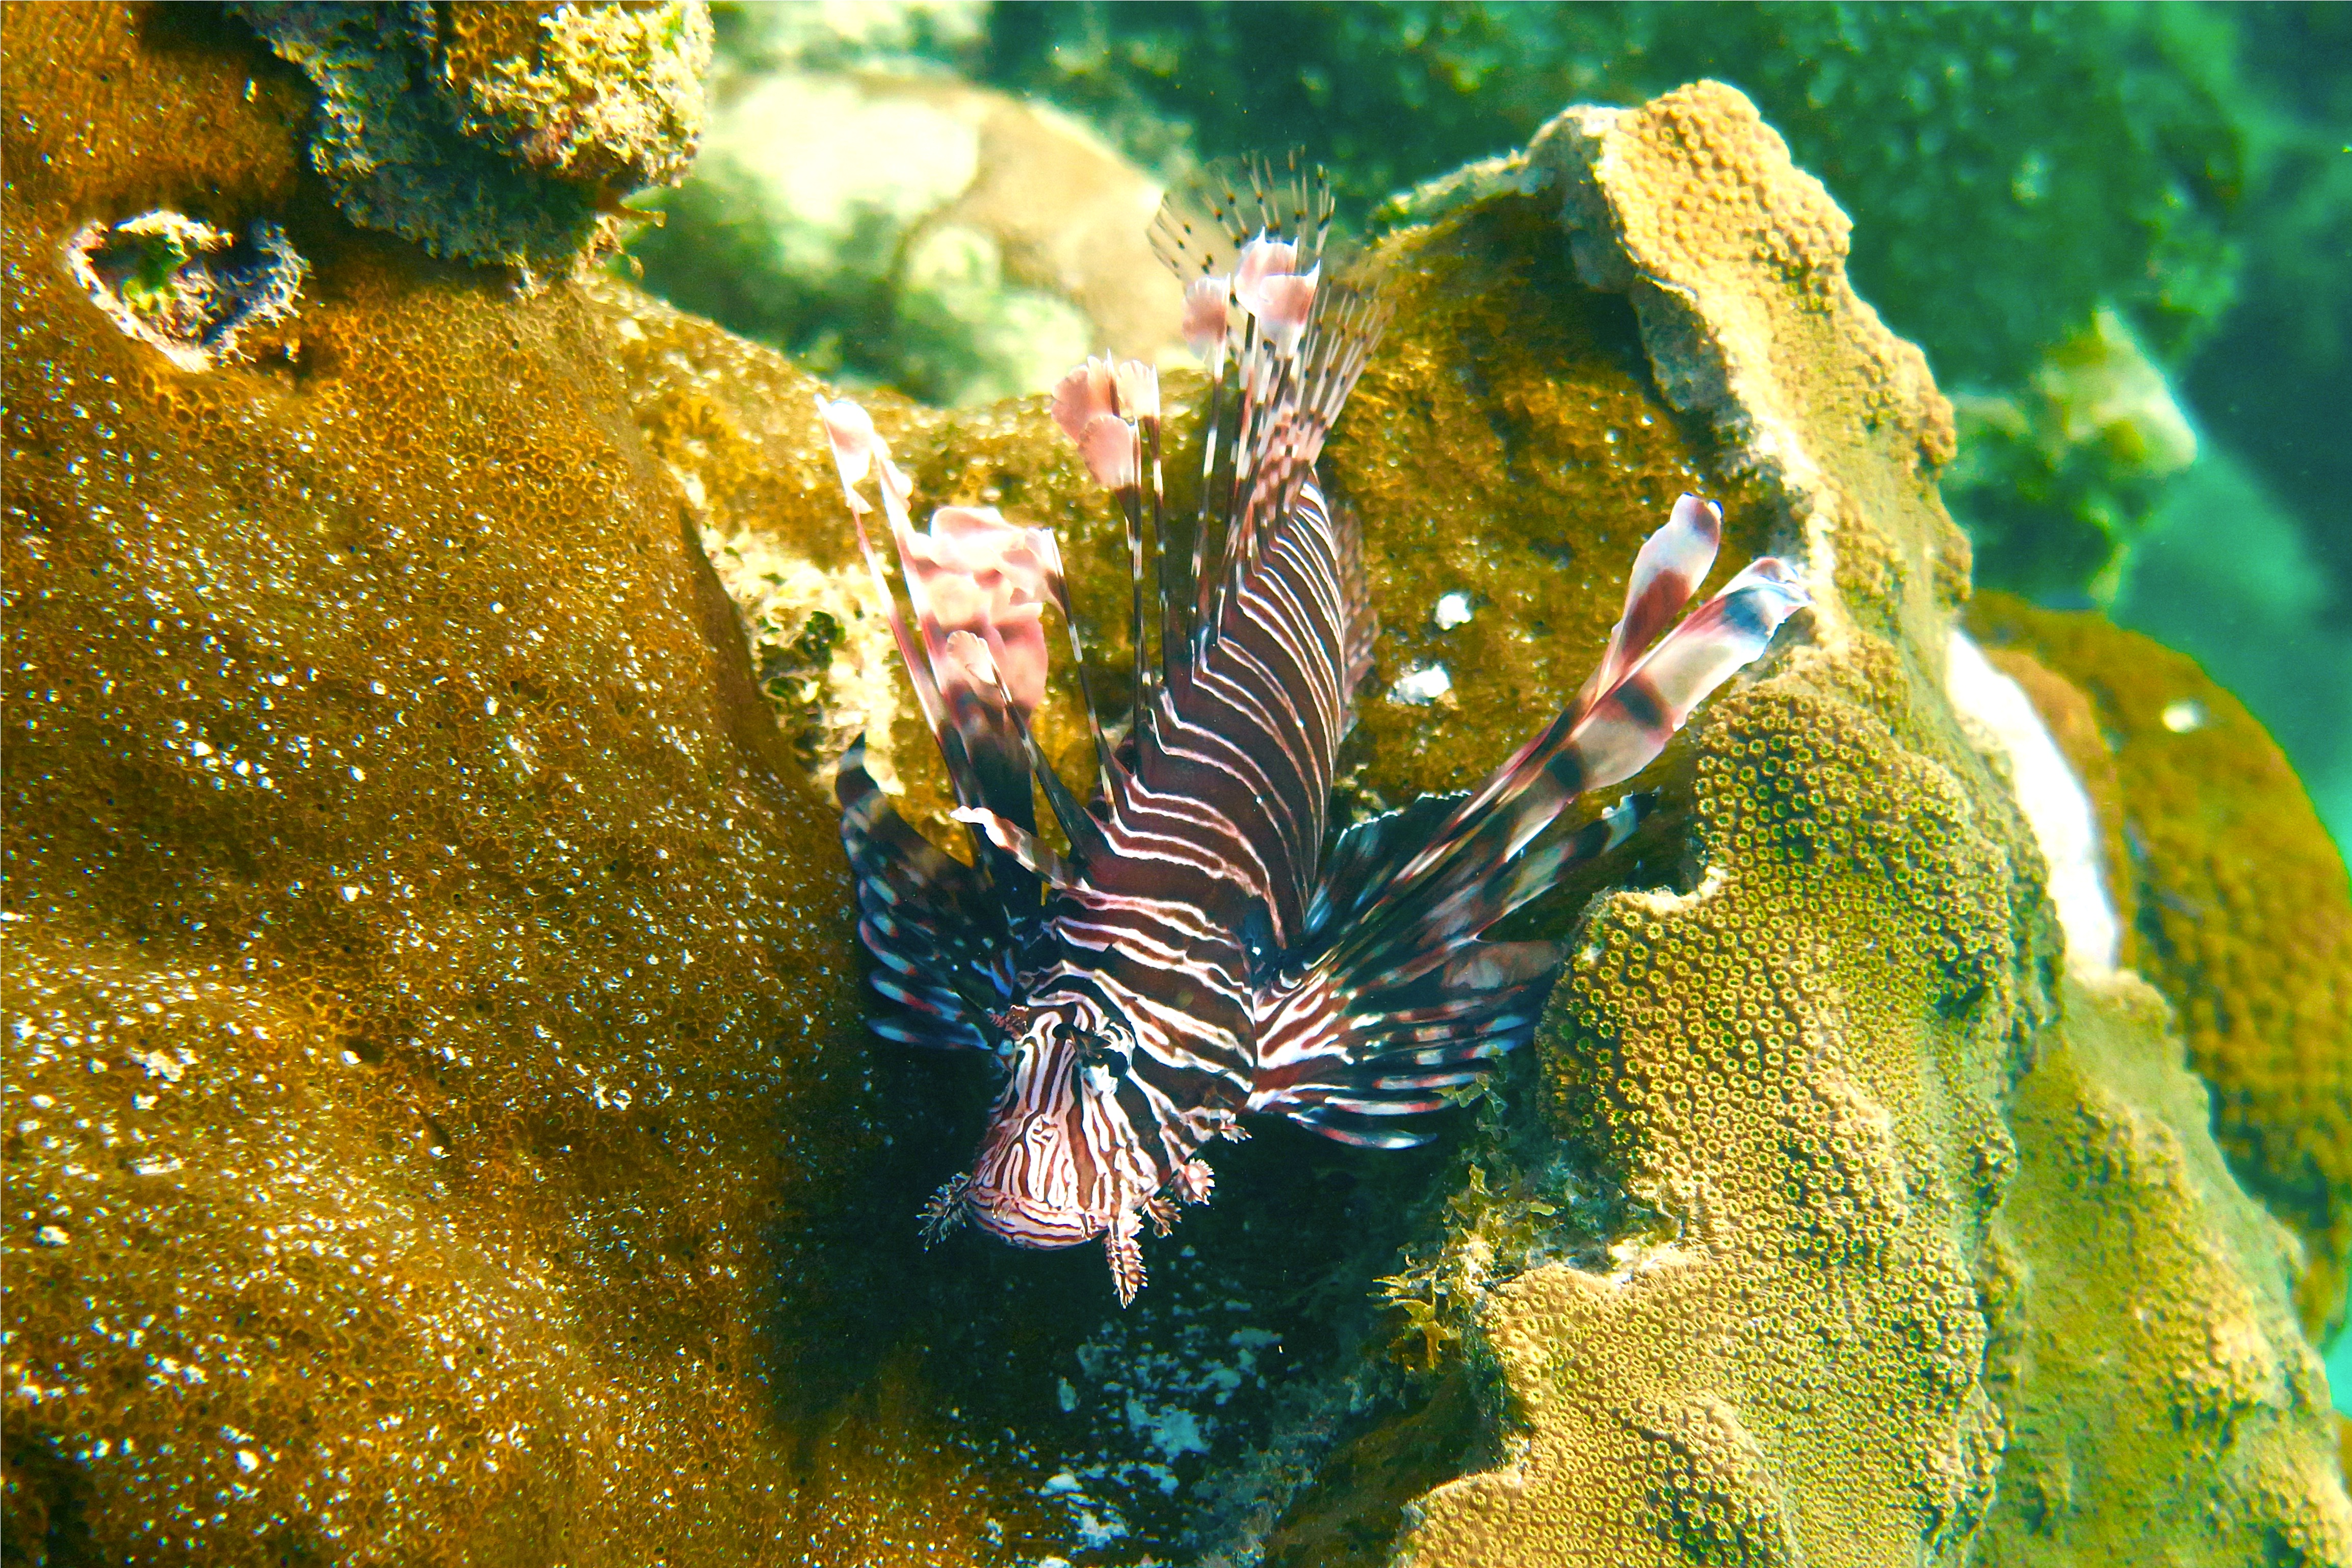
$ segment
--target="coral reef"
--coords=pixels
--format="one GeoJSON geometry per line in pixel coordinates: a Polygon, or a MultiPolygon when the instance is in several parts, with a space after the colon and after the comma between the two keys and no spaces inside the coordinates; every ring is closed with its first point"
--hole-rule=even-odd
{"type": "Polygon", "coordinates": [[[1624,4],[1547,7],[1412,3],[1368,8],[1301,4],[1173,7],[1015,4],[993,13],[982,66],[997,84],[1033,89],[1116,126],[1139,153],[1169,139],[1171,121],[1203,157],[1302,142],[1328,159],[1361,208],[1399,189],[1528,139],[1564,102],[1634,102],[1705,75],[1744,89],[1862,226],[1853,263],[1858,288],[1953,381],[1997,386],[2017,384],[2049,347],[2080,330],[2101,303],[2116,305],[2168,361],[2226,306],[2237,261],[2229,232],[2261,110],[2233,72],[2228,22],[2194,7],[2093,11],[2011,4],[1922,9],[1838,5],[1698,10],[1624,4]]]}
{"type": "MultiPolygon", "coordinates": [[[[1373,1156],[1269,1129],[1231,1154],[1151,1293],[1121,1315],[1087,1257],[1015,1255],[966,1236],[922,1255],[911,1215],[964,1152],[990,1086],[865,1037],[834,820],[810,773],[859,725],[893,742],[912,811],[938,805],[810,419],[807,371],[604,277],[520,295],[352,221],[303,166],[313,90],[251,37],[167,7],[0,10],[11,92],[5,218],[6,996],[5,1531],[34,1561],[1382,1563],[1402,1544],[1421,1562],[1610,1561],[2055,1561],[2128,1540],[2144,1496],[2227,1520],[2205,1561],[2342,1561],[2342,1501],[2307,1357],[2283,1324],[2292,1247],[2230,1184],[2144,992],[2066,987],[2032,835],[1943,696],[1943,654],[1968,556],[1931,491],[1951,426],[1919,361],[1851,297],[1843,217],[1735,93],[1703,85],[1633,114],[1571,113],[1525,158],[1473,173],[1381,249],[1403,312],[1329,458],[1333,493],[1358,511],[1389,630],[1349,781],[1365,806],[1469,777],[1566,696],[1603,633],[1634,538],[1685,487],[1727,499],[1730,566],[1770,543],[1808,554],[1819,611],[1783,659],[1715,705],[1654,773],[1670,830],[1607,869],[1632,885],[1594,910],[1545,1034],[1452,1149],[1373,1156]],[[297,310],[199,372],[123,330],[69,267],[77,235],[156,210],[236,236],[272,223],[311,268],[297,310]],[[2137,1334],[2146,1363],[2090,1354],[2137,1334]]],[[[944,414],[881,396],[874,411],[923,492],[1059,526],[1105,668],[1123,664],[1117,527],[1034,399],[944,414]]],[[[2263,981],[2228,966],[2173,975],[2190,1037],[2263,981]]],[[[2094,800],[2130,799],[2163,763],[2124,748],[2094,800]]],[[[1083,748],[1065,690],[1043,710],[1050,748],[1083,748]]]]}
{"type": "Polygon", "coordinates": [[[320,95],[310,160],[335,188],[340,207],[353,223],[402,235],[437,257],[516,268],[527,275],[563,271],[614,240],[611,216],[631,191],[680,180],[693,157],[704,114],[702,78],[711,59],[711,27],[704,0],[438,5],[394,0],[379,4],[253,4],[232,7],[315,85],[320,95]]]}
{"type": "Polygon", "coordinates": [[[2294,1246],[2243,1194],[2214,1154],[2204,1086],[2184,1069],[2167,1004],[2137,980],[2125,975],[2090,988],[2070,984],[2062,1024],[2041,1040],[2034,1067],[2015,1089],[2008,1118],[2019,1145],[2018,1173],[1995,1220],[1984,1290],[1992,1328],[1986,1364],[2009,1430],[2000,1484],[1974,1559],[1993,1568],[2158,1561],[2327,1563],[2352,1562],[2352,1504],[2313,1428],[2325,1429],[2326,1399],[2315,1356],[2296,1328],[2288,1283],[2294,1246]]]}
{"type": "MultiPolygon", "coordinates": [[[[1492,1291],[1474,1331],[1497,1360],[1519,1433],[1505,1464],[1429,1493],[1405,1546],[1415,1563],[1962,1561],[1987,1523],[2005,1548],[2020,1529],[2089,1544],[2129,1538],[2152,1477],[2234,1526],[2200,1562],[2255,1562],[2276,1542],[2327,1562],[2352,1551],[2315,1362],[2286,1317],[2289,1249],[2227,1180],[2171,1088],[2172,1163],[2197,1169],[2201,1198],[2163,1184],[2159,1213],[2202,1245],[2142,1273],[2178,1353],[2087,1385],[2062,1357],[2032,1365],[2000,1337],[2105,1343],[2142,1299],[2083,1298],[1996,1234],[2003,1189],[2027,1170],[2038,1193],[2069,1182],[2064,1148],[2012,1138],[2002,1114],[2011,1085],[2053,1028],[2098,1032],[2099,1003],[2053,993],[2039,852],[1917,664],[1961,584],[1964,557],[1929,488],[1950,427],[1915,357],[1887,336],[1843,283],[1843,221],[1736,94],[1703,85],[1631,113],[1573,110],[1491,184],[1553,169],[1586,280],[1631,289],[1663,390],[1683,408],[1710,415],[1814,553],[1815,646],[1712,716],[1696,740],[1697,879],[1688,892],[1618,893],[1595,908],[1547,1028],[1550,1113],[1559,1132],[1657,1218],[1656,1233],[1603,1270],[1545,1262],[1492,1291]],[[2211,1321],[2247,1348],[2244,1417],[2263,1434],[2241,1468],[2214,1474],[2209,1428],[2133,1420],[2136,1407],[2167,1408],[2173,1384],[2230,1384],[2233,1363],[2194,1325],[2211,1321]],[[2063,1468],[2068,1443],[2054,1413],[2079,1396],[2117,1434],[2118,1450],[2048,1518],[2007,1503],[2005,1444],[2024,1462],[2063,1468]]],[[[2073,1176],[2066,1202],[2129,1210],[2151,1180],[2116,1164],[2073,1176]]],[[[2161,1030],[2140,1016],[2132,1047],[2162,1061],[2161,1030]]]]}
{"type": "MultiPolygon", "coordinates": [[[[298,179],[300,94],[245,91],[271,64],[251,42],[154,33],[176,19],[98,5],[5,13],[11,101],[6,195],[6,1537],[33,1561],[743,1562],[782,1534],[827,1562],[978,1559],[988,1505],[903,1369],[835,1394],[779,1373],[774,1341],[841,1348],[850,1303],[825,1294],[843,1193],[859,1191],[889,1129],[863,1113],[846,897],[831,813],[797,788],[669,479],[644,457],[616,378],[611,329],[568,289],[521,301],[349,228],[298,179]],[[198,192],[226,219],[268,212],[314,262],[299,355],[191,374],[119,330],[67,273],[65,247],[90,220],[198,192]],[[814,1402],[805,1428],[775,1412],[814,1402]]],[[[915,1250],[896,1230],[856,1247],[900,1268],[915,1250]]]]}
{"type": "Polygon", "coordinates": [[[2003,595],[1986,595],[1971,608],[1971,623],[1989,643],[2029,657],[2049,672],[2030,689],[2047,712],[2072,700],[2087,707],[2086,722],[2052,724],[2084,775],[2113,779],[2105,805],[2118,903],[2130,912],[2122,957],[2177,1005],[2190,1063],[2213,1089],[2212,1130],[2238,1178],[2299,1236],[2307,1250],[2296,1299],[2306,1330],[2321,1341],[2341,1326],[2352,1247],[2352,898],[2343,860],[2286,759],[2241,703],[2184,657],[2091,614],[2046,612],[2003,595]]]}
{"type": "Polygon", "coordinates": [[[2110,615],[2118,624],[2190,656],[2211,679],[2243,701],[2286,752],[2343,851],[2352,852],[2352,627],[2341,612],[2346,601],[2323,555],[2327,530],[2309,531],[2290,513],[2259,474],[2224,452],[2210,453],[2173,484],[2137,544],[2110,615]]]}

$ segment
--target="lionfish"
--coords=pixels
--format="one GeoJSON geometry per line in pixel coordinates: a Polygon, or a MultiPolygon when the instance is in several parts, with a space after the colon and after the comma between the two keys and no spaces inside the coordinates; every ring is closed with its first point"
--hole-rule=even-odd
{"type": "Polygon", "coordinates": [[[1340,1143],[1394,1149],[1427,1141],[1423,1121],[1529,1037],[1565,955],[1552,942],[1485,940],[1485,931],[1628,836],[1650,803],[1636,795],[1572,832],[1559,819],[1579,795],[1626,780],[1654,758],[1700,700],[1759,654],[1806,593],[1781,560],[1758,559],[1677,626],[1672,624],[1710,569],[1721,535],[1718,509],[1686,494],[1637,553],[1622,617],[1579,697],[1472,792],[1428,797],[1329,835],[1334,768],[1376,636],[1354,521],[1327,500],[1314,465],[1388,318],[1376,290],[1322,277],[1332,203],[1322,174],[1256,168],[1192,220],[1172,202],[1154,223],[1156,248],[1185,278],[1184,333],[1209,372],[1197,516],[1172,539],[1161,476],[1162,406],[1150,366],[1091,358],[1058,384],[1051,413],[1125,518],[1136,697],[1123,735],[1099,721],[1055,536],[982,507],[942,506],[916,531],[911,486],[856,402],[817,400],[847,503],[919,704],[941,752],[972,858],[953,858],[903,820],[867,772],[862,738],[839,766],[837,793],[883,1037],[907,1045],[987,1052],[1005,1072],[972,1171],[942,1187],[923,1216],[930,1241],[967,1219],[1017,1247],[1056,1249],[1102,1237],[1121,1305],[1143,1285],[1142,1226],[1166,1236],[1180,1205],[1211,1198],[1210,1142],[1246,1138],[1244,1115],[1277,1115],[1340,1143]],[[1099,782],[1082,805],[1045,756],[1030,726],[1047,682],[1046,605],[1067,625],[1099,782]],[[899,606],[867,531],[872,482],[895,543],[912,619],[899,606]],[[1037,830],[1041,792],[1068,847],[1057,852],[1037,830]],[[1147,598],[1156,612],[1158,660],[1147,658],[1147,598]]]}

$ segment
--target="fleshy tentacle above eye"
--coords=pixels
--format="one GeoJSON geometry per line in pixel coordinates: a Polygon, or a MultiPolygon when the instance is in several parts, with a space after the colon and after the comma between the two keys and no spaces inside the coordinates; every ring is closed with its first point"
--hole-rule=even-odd
{"type": "Polygon", "coordinates": [[[1486,942],[1485,931],[1632,836],[1654,803],[1637,795],[1573,834],[1551,830],[1579,795],[1627,779],[1655,758],[1701,700],[1764,651],[1782,621],[1809,600],[1794,574],[1777,557],[1756,560],[1678,626],[1671,623],[1711,566],[1720,539],[1720,514],[1712,504],[1686,495],[1638,553],[1624,607],[1603,657],[1574,702],[1469,795],[1426,798],[1343,835],[1307,917],[1306,939],[1285,957],[1287,975],[1256,998],[1259,1069],[1250,1110],[1282,1114],[1339,1142],[1404,1147],[1427,1136],[1392,1120],[1431,1110],[1530,1035],[1562,955],[1551,942],[1486,942]]]}

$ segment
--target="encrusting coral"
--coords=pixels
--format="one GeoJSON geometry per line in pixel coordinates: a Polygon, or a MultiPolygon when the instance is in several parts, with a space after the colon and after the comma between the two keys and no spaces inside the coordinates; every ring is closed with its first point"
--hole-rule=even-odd
{"type": "Polygon", "coordinates": [[[833,816],[796,784],[668,477],[643,456],[601,317],[568,289],[523,300],[346,227],[299,174],[304,102],[248,38],[186,34],[172,11],[79,5],[5,13],[11,105],[6,219],[6,1535],[40,1561],[742,1562],[782,1534],[828,1562],[978,1559],[985,1510],[1019,1521],[1020,1497],[983,1504],[902,1369],[831,1395],[778,1373],[770,1339],[841,1348],[847,1305],[821,1289],[843,1207],[887,1134],[860,1106],[854,963],[833,816]],[[119,330],[68,276],[64,248],[89,221],[201,198],[224,230],[268,213],[312,261],[314,289],[247,364],[189,373],[119,330]],[[773,1412],[815,1400],[805,1430],[773,1412]]]}
{"type": "MultiPolygon", "coordinates": [[[[1632,112],[1571,110],[1487,187],[1555,184],[1586,281],[1632,293],[1662,388],[1681,409],[1707,416],[1814,559],[1814,645],[1744,695],[1720,700],[1696,739],[1692,890],[1615,895],[1597,906],[1557,999],[1544,1049],[1555,1126],[1658,1216],[1664,1233],[1606,1273],[1546,1263],[1501,1286],[1477,1317],[1477,1338],[1497,1358],[1519,1435],[1507,1464],[1431,1492],[1404,1546],[1414,1563],[1963,1561],[1986,1521],[2015,1522],[1999,1479],[2019,1458],[2063,1464],[2064,1441],[2040,1415],[2081,1396],[2087,1420],[2217,1377],[2241,1351],[2189,1334],[2096,1391],[1987,1352],[2009,1331],[2099,1343],[2146,1301],[2084,1300],[1993,1241],[2003,1191],[2029,1159],[2040,1182],[2056,1151],[2015,1142],[2001,1110],[2051,1026],[2099,1027],[2095,1004],[2053,994],[2053,937],[2041,908],[2041,855],[1940,701],[1930,653],[1965,577],[1965,553],[1932,493],[1936,468],[1950,455],[1948,416],[1913,351],[1889,338],[1843,282],[1843,219],[1737,94],[1704,83],[1632,112]],[[1989,1312],[1986,1281],[2008,1287],[1989,1312]]],[[[2188,1194],[2113,1180],[2077,1185],[2076,1205],[2187,1206],[2178,1224],[2247,1235],[2221,1285],[2147,1254],[2158,1312],[2196,1315],[2215,1289],[2271,1305],[2231,1316],[2231,1342],[2274,1370],[2239,1412],[2263,1436],[2244,1469],[2213,1470],[2200,1433],[2114,1420],[2112,1466],[2067,1499],[2069,1536],[2109,1540],[2136,1521],[2149,1477],[2178,1489],[2177,1519],[2211,1509],[2243,1527],[2199,1562],[2250,1562],[2263,1541],[2293,1538],[2311,1561],[2340,1562],[2352,1547],[2315,1359],[2284,1311],[2285,1255],[2267,1220],[2225,1186],[2209,1220],[2188,1194]]],[[[2120,1027],[2161,1059],[2160,1021],[2144,1010],[2120,1027]]]]}
{"type": "MultiPolygon", "coordinates": [[[[37,1560],[981,1563],[1041,1557],[1354,1561],[1439,1563],[1606,1562],[2087,1562],[2136,1530],[2145,1497],[2229,1525],[2182,1562],[2345,1561],[2343,1503],[2308,1354],[2284,1313],[2292,1249],[2221,1169],[2147,992],[2062,982],[2035,842],[1942,696],[1942,655],[1967,557],[1931,492],[1950,426],[1920,365],[1844,288],[1842,218],[1733,92],[1702,85],[1636,112],[1579,111],[1382,249],[1403,313],[1326,465],[1335,497],[1359,512],[1389,635],[1348,784],[1369,805],[1488,766],[1590,660],[1635,538],[1683,487],[1726,498],[1729,566],[1769,544],[1808,555],[1818,613],[1759,679],[1717,699],[1654,773],[1682,831],[1593,912],[1536,1052],[1464,1144],[1487,1173],[1448,1193],[1443,1152],[1356,1160],[1265,1135],[1234,1152],[1200,1242],[1127,1317],[1045,1258],[958,1241],[924,1259],[910,1218],[984,1091],[866,1039],[834,818],[809,774],[861,723],[893,731],[911,811],[940,804],[853,561],[800,369],[606,279],[516,293],[352,225],[301,166],[313,89],[229,25],[157,7],[0,11],[8,70],[6,453],[6,1532],[37,1560]],[[87,226],[163,210],[231,236],[275,223],[311,271],[292,310],[201,371],[120,330],[67,261],[87,226]],[[1391,1398],[1379,1289],[1404,1242],[1471,1268],[1413,1338],[1435,1391],[1391,1398]]],[[[1061,527],[1106,669],[1123,666],[1114,530],[1035,400],[948,415],[877,398],[874,412],[922,490],[1061,527]]],[[[1049,700],[1046,744],[1068,757],[1085,736],[1049,700]]],[[[2217,1019],[2248,975],[2206,968],[2217,1019]]]]}
{"type": "Polygon", "coordinates": [[[621,198],[644,186],[674,184],[685,174],[701,132],[712,29],[704,0],[663,0],[647,5],[586,0],[560,4],[298,3],[232,6],[320,89],[310,162],[335,187],[339,205],[352,223],[401,234],[440,258],[514,267],[529,274],[562,271],[615,240],[611,223],[621,198]]]}
{"type": "Polygon", "coordinates": [[[2036,1065],[2016,1088],[2008,1117],[2019,1144],[2019,1170],[1995,1221],[1982,1287],[1991,1324],[1986,1367],[2009,1430],[1999,1488],[1974,1559],[1992,1568],[2152,1562],[2339,1564],[2352,1560],[2352,1510],[2324,1440],[2328,1400],[2317,1362],[2294,1323],[2294,1243],[2232,1180],[2211,1142],[2207,1089],[2187,1070],[2167,1004],[2137,978],[2125,974],[2068,984],[2063,1021],[2039,1041],[2036,1065]]]}
{"type": "Polygon", "coordinates": [[[2081,704],[2084,721],[2051,725],[2085,778],[2113,781],[2103,794],[2111,880],[2126,919],[2123,956],[2177,1006],[2191,1067],[2213,1088],[2213,1131],[2237,1177],[2301,1237],[2306,1252],[2296,1295],[2305,1328],[2321,1343],[2341,1327],[2352,1248],[2352,900],[2343,859],[2285,758],[2243,706],[2184,657],[2091,614],[2044,611],[2004,595],[1983,595],[1970,608],[1970,622],[1990,644],[2043,668],[2027,688],[2048,711],[2081,704]]]}

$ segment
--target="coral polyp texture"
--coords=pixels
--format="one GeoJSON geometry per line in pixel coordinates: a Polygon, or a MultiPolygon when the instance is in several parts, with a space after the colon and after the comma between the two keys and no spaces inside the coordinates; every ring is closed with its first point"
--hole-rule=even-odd
{"type": "MultiPolygon", "coordinates": [[[[1541,1032],[1452,1147],[1358,1161],[1269,1133],[1232,1150],[1190,1258],[1119,1315],[1084,1259],[918,1240],[914,1213],[970,1147],[987,1086],[869,1047],[826,767],[862,727],[925,823],[947,804],[844,521],[802,369],[607,279],[563,279],[579,218],[661,159],[594,151],[671,134],[593,91],[528,132],[519,103],[569,70],[632,92],[635,68],[518,9],[447,66],[512,177],[571,184],[562,224],[467,208],[484,255],[548,275],[528,294],[383,227],[308,165],[321,89],[219,12],[96,5],[0,8],[5,62],[5,1531],[12,1562],[560,1563],[1549,1563],[2346,1564],[2352,1531],[2317,1363],[2294,1317],[2340,1211],[2328,1113],[2295,1098],[2327,1070],[2324,945],[2345,902],[2301,839],[2257,837],[2291,876],[2299,919],[2219,847],[2274,797],[2221,765],[2235,711],[2148,654],[2147,689],[2044,626],[2012,639],[2086,693],[2073,709],[2035,689],[2117,844],[2167,844],[2114,887],[2132,973],[2069,976],[2038,846],[1993,748],[1943,695],[1967,553],[1934,495],[1951,424],[1921,364],[1846,288],[1843,219],[1734,91],[1703,84],[1634,111],[1573,110],[1522,157],[1472,170],[1378,253],[1400,313],[1323,465],[1333,500],[1360,516],[1383,640],[1339,792],[1357,810],[1461,783],[1571,695],[1621,597],[1630,549],[1685,489],[1725,498],[1727,572],[1769,549],[1806,561],[1814,608],[1784,661],[1726,689],[1639,783],[1661,794],[1658,834],[1548,914],[1572,954],[1541,1032]],[[223,324],[272,233],[303,263],[299,292],[198,363],[171,351],[223,324]],[[2246,925],[2231,933],[2174,907],[2211,897],[2246,925]]],[[[1079,617],[1106,669],[1128,663],[1121,552],[1039,399],[944,414],[879,395],[868,406],[923,493],[1061,530],[1079,617]]],[[[355,47],[409,49],[409,6],[309,17],[355,47]]],[[[1089,745],[1070,690],[1038,710],[1042,743],[1074,773],[1089,745]]]]}
{"type": "Polygon", "coordinates": [[[2052,725],[2084,777],[2106,777],[2110,879],[2129,920],[2122,956],[2176,1004],[2191,1065],[2212,1086],[2214,1132],[2239,1179],[2300,1237],[2306,1251],[2297,1296],[2305,1327],[2322,1342],[2341,1327],[2352,1241],[2352,906],[2344,861],[2287,761],[2244,707],[2184,657],[2091,614],[2043,611],[2005,595],[1982,595],[1969,619],[1992,647],[2021,659],[2037,700],[2055,714],[2079,704],[2083,721],[2052,725]]]}
{"type": "Polygon", "coordinates": [[[1698,739],[1689,890],[1614,894],[1592,912],[1544,1038],[1552,1124],[1657,1222],[1609,1271],[1541,1264],[1493,1292],[1475,1331],[1499,1363],[1516,1436],[1505,1464],[1429,1493],[1404,1545],[1414,1563],[1969,1561],[2111,1561],[2169,1521],[2228,1519],[2199,1562],[2259,1562],[2278,1542],[2313,1562],[2352,1555],[2352,1517],[2334,1460],[2323,1376],[2289,1310],[2293,1246],[2224,1176],[2200,1124],[2160,1006],[2058,992],[2042,856],[1993,771],[1941,700],[1934,637],[1964,582],[1965,554],[1932,489],[1950,446],[1948,414],[1913,351],[1893,340],[1843,282],[1844,222],[1736,93],[1702,84],[1632,112],[1571,111],[1487,184],[1558,182],[1583,277],[1632,294],[1664,395],[1707,418],[1815,561],[1816,644],[1783,674],[1721,704],[1698,739]],[[2116,1288],[2086,1296],[2067,1278],[2072,1226],[2106,1231],[2116,1288]],[[2103,1114],[2147,1152],[2085,1167],[2067,1120],[2103,1114]],[[2036,1057],[2078,1036],[2099,1039],[2118,1081],[2095,1086],[2036,1057]],[[2081,1349],[2152,1321],[2172,1331],[2126,1371],[2081,1349]],[[2063,1184],[2068,1212],[2001,1206],[2013,1183],[2038,1197],[2063,1184]],[[2011,1484],[2012,1470],[2049,1475],[2055,1495],[2011,1484]]]}

